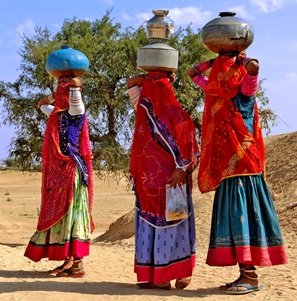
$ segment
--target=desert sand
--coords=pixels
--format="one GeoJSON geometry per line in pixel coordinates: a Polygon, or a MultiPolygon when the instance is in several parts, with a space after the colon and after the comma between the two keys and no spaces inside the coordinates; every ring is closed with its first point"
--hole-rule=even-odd
{"type": "Polygon", "coordinates": [[[105,179],[95,178],[95,198],[93,216],[96,224],[90,256],[85,259],[86,275],[83,279],[57,278],[48,275],[46,271],[56,266],[58,262],[50,262],[45,259],[38,263],[32,262],[23,256],[26,244],[35,230],[40,202],[40,192],[41,174],[7,170],[0,170],[0,200],[1,204],[0,215],[0,300],[10,301],[61,300],[127,300],[132,301],[189,300],[245,300],[297,300],[297,253],[296,249],[297,227],[297,132],[266,138],[267,152],[267,180],[272,191],[279,216],[289,257],[289,264],[258,269],[260,280],[264,287],[261,291],[242,296],[228,296],[217,288],[226,282],[234,280],[238,275],[238,267],[209,267],[205,263],[210,225],[213,193],[201,195],[195,184],[193,194],[197,231],[197,261],[191,283],[186,290],[180,291],[173,289],[169,291],[155,290],[141,290],[136,288],[135,283],[136,279],[133,270],[134,244],[133,229],[133,216],[134,196],[124,180],[118,182],[111,178],[105,179]]]}

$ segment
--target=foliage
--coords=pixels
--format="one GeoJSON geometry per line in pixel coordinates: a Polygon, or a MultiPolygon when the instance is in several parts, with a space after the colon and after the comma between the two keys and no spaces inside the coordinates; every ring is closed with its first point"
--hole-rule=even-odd
{"type": "Polygon", "coordinates": [[[191,27],[189,25],[187,28],[178,30],[171,42],[171,46],[179,51],[179,66],[176,74],[176,78],[174,84],[176,95],[183,107],[190,115],[197,129],[198,136],[201,128],[202,110],[204,95],[202,90],[198,86],[194,85],[191,79],[187,74],[187,70],[196,62],[212,58],[214,54],[210,52],[202,45],[200,32],[194,33],[191,27]]]}
{"type": "Polygon", "coordinates": [[[271,126],[275,126],[277,123],[277,115],[268,107],[267,106],[269,103],[269,98],[265,95],[265,91],[263,87],[263,85],[264,79],[259,81],[259,86],[256,97],[258,103],[260,118],[261,116],[261,125],[266,135],[269,135],[271,132],[271,126]]]}
{"type": "Polygon", "coordinates": [[[136,66],[137,50],[143,45],[148,43],[144,29],[141,27],[135,31],[129,28],[121,32],[121,26],[112,22],[109,11],[103,18],[93,22],[82,20],[66,20],[58,33],[52,36],[47,28],[36,28],[33,38],[23,36],[23,45],[19,53],[21,57],[20,76],[14,83],[0,83],[1,100],[3,100],[2,123],[13,125],[18,129],[10,147],[10,157],[24,169],[33,169],[40,162],[42,138],[45,126],[46,119],[36,106],[37,102],[44,95],[53,91],[54,79],[49,76],[45,69],[45,63],[48,54],[66,44],[78,49],[86,54],[90,61],[90,67],[84,79],[83,95],[89,115],[90,135],[93,146],[95,167],[104,170],[126,169],[128,160],[127,150],[128,143],[131,139],[131,128],[133,113],[131,105],[125,93],[126,89],[125,85],[126,79],[136,72],[136,66]]]}
{"type": "MultiPolygon", "coordinates": [[[[61,29],[56,34],[52,35],[47,28],[35,27],[35,34],[31,37],[24,36],[22,47],[19,51],[21,57],[20,74],[16,82],[0,82],[0,97],[3,102],[2,119],[1,123],[15,126],[17,130],[10,146],[10,160],[14,161],[14,166],[27,170],[40,168],[40,160],[43,134],[45,127],[46,119],[36,106],[39,99],[44,95],[53,91],[54,79],[48,75],[45,69],[45,64],[48,54],[64,45],[68,45],[85,53],[90,60],[90,67],[83,79],[83,96],[87,109],[90,127],[90,138],[92,143],[94,155],[94,166],[100,175],[117,171],[118,179],[127,173],[130,146],[132,137],[134,118],[134,112],[126,93],[126,79],[140,72],[136,67],[137,52],[140,47],[149,44],[143,26],[137,29],[129,28],[122,30],[120,24],[113,22],[109,11],[100,20],[90,21],[73,19],[65,21],[61,29]]],[[[179,51],[179,66],[174,84],[177,97],[186,111],[190,114],[199,132],[203,102],[203,92],[193,84],[187,74],[187,69],[195,62],[211,58],[213,55],[202,45],[199,32],[194,34],[190,26],[184,29],[179,29],[169,43],[173,47],[179,51]]],[[[263,124],[265,129],[269,129],[268,121],[274,121],[275,115],[266,106],[269,100],[264,96],[264,91],[260,89],[258,97],[261,103],[260,111],[264,119],[263,124]]]]}

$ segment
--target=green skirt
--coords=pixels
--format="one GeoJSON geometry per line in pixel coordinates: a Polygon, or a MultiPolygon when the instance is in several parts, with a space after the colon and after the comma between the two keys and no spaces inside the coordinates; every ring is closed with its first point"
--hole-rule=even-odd
{"type": "Polygon", "coordinates": [[[85,256],[89,255],[89,252],[91,236],[90,217],[88,201],[88,188],[82,184],[80,173],[77,170],[75,179],[73,195],[73,199],[69,207],[67,214],[58,222],[49,229],[45,231],[36,231],[31,238],[25,252],[25,256],[34,261],[38,261],[43,258],[47,258],[50,260],[64,260],[69,257],[78,258],[82,258],[85,256]]]}

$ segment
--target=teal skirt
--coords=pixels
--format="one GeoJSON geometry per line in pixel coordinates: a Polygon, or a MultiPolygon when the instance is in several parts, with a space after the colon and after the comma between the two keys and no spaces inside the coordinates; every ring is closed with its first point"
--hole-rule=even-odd
{"type": "Polygon", "coordinates": [[[215,266],[225,266],[234,265],[238,263],[261,266],[266,266],[287,263],[287,256],[283,244],[283,240],[277,215],[274,206],[272,196],[262,174],[261,175],[241,176],[230,178],[223,180],[217,189],[215,195],[213,210],[209,248],[206,262],[210,265],[215,266]]]}

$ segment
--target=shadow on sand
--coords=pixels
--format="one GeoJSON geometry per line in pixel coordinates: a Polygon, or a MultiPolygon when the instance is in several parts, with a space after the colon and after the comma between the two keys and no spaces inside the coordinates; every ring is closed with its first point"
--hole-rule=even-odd
{"type": "Polygon", "coordinates": [[[17,281],[13,282],[0,282],[0,293],[8,293],[24,291],[32,291],[76,293],[90,295],[121,295],[166,296],[179,296],[185,298],[191,298],[196,297],[201,298],[213,295],[221,295],[223,294],[217,287],[194,290],[188,289],[182,291],[174,289],[170,290],[142,289],[138,289],[134,284],[115,282],[92,282],[84,281],[84,279],[59,278],[51,277],[45,272],[23,271],[25,270],[11,271],[0,270],[0,278],[16,278],[20,280],[20,282],[17,281]],[[30,279],[34,279],[38,278],[48,280],[32,281],[22,281],[22,279],[30,279]]]}
{"type": "Polygon", "coordinates": [[[0,245],[2,245],[14,248],[17,247],[23,246],[26,244],[14,243],[6,243],[0,242],[0,245]]]}

